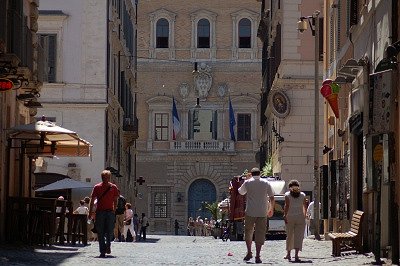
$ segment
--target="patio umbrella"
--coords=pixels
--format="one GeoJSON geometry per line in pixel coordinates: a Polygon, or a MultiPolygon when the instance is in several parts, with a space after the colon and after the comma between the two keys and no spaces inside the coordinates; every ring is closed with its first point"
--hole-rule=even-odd
{"type": "Polygon", "coordinates": [[[93,185],[89,183],[80,182],[70,178],[65,178],[63,179],[47,185],[36,190],[35,189],[36,192],[49,191],[60,190],[69,189],[86,188],[93,187],[93,185]]]}
{"type": "Polygon", "coordinates": [[[68,129],[61,127],[50,121],[46,121],[43,116],[42,120],[29,124],[19,125],[9,129],[12,133],[10,135],[10,139],[17,139],[22,140],[24,152],[29,155],[40,156],[74,156],[87,157],[91,155],[91,149],[92,145],[87,141],[79,137],[77,133],[68,129]]]}
{"type": "MultiPolygon", "coordinates": [[[[44,115],[41,120],[30,124],[18,125],[7,130],[11,131],[9,138],[9,146],[8,150],[15,148],[20,148],[20,169],[19,174],[20,184],[23,184],[23,173],[24,163],[23,156],[26,155],[31,158],[39,156],[69,156],[90,157],[92,145],[87,141],[79,137],[77,133],[71,130],[58,126],[54,123],[46,120],[44,115]],[[20,140],[20,146],[12,146],[12,140],[20,140]]],[[[31,169],[29,169],[29,187],[31,187],[31,169]]],[[[21,185],[19,194],[22,195],[23,186],[21,185]]],[[[7,174],[8,177],[6,186],[8,187],[9,171],[7,174]]],[[[10,158],[10,154],[8,154],[8,158],[10,158]]]]}

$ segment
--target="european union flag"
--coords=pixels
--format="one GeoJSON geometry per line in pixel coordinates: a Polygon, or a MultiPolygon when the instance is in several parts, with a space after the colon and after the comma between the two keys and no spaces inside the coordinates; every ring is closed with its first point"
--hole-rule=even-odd
{"type": "Polygon", "coordinates": [[[231,139],[232,141],[236,141],[234,127],[236,125],[235,116],[232,106],[231,100],[229,97],[229,119],[230,133],[231,139]]]}

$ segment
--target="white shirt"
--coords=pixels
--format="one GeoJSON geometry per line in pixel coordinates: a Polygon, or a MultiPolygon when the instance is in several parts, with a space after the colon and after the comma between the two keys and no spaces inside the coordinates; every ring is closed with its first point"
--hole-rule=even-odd
{"type": "MultiPolygon", "coordinates": [[[[314,219],[314,201],[312,201],[309,205],[307,209],[307,217],[311,218],[309,219],[314,219]]],[[[321,213],[321,203],[319,203],[319,209],[321,213]]],[[[320,216],[321,218],[321,215],[320,216]]]]}
{"type": "Polygon", "coordinates": [[[89,214],[89,211],[87,207],[85,206],[79,206],[75,211],[76,213],[81,214],[87,214],[85,215],[89,214]]]}
{"type": "Polygon", "coordinates": [[[274,195],[270,184],[267,180],[259,178],[261,176],[254,176],[247,180],[246,180],[238,190],[241,195],[246,195],[246,209],[245,211],[246,215],[253,217],[267,217],[268,207],[268,198],[274,195]]]}

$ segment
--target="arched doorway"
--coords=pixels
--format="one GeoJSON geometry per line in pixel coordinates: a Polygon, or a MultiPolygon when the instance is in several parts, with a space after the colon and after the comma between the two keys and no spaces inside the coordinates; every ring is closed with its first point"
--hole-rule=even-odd
{"type": "Polygon", "coordinates": [[[211,217],[210,213],[206,210],[202,208],[202,202],[207,202],[211,203],[216,201],[216,189],[213,183],[206,179],[197,179],[190,185],[188,193],[188,216],[195,218],[198,216],[210,218],[211,217]]]}

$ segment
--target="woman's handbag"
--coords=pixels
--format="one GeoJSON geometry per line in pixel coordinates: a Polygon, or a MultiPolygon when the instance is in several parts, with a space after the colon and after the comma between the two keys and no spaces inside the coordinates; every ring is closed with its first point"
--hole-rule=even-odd
{"type": "Polygon", "coordinates": [[[130,225],[132,221],[132,219],[130,219],[125,221],[124,222],[125,225],[130,225]]]}

